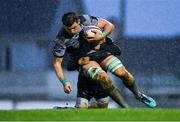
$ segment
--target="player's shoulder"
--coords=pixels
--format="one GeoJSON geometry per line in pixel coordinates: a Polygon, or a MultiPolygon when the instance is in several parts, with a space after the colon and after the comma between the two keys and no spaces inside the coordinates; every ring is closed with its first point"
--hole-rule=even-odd
{"type": "Polygon", "coordinates": [[[53,41],[57,44],[61,44],[65,42],[62,40],[65,40],[65,31],[61,28],[58,33],[55,40],[53,41]]]}
{"type": "Polygon", "coordinates": [[[61,28],[56,37],[56,38],[61,39],[71,38],[70,37],[70,35],[66,32],[64,28],[61,28]]]}
{"type": "Polygon", "coordinates": [[[98,21],[98,18],[97,17],[85,14],[82,15],[77,17],[80,19],[81,24],[86,25],[84,26],[93,25],[97,25],[98,21]]]}

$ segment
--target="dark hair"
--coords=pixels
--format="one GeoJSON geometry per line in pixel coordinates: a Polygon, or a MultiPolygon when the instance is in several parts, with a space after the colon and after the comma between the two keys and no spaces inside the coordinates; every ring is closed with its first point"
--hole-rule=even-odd
{"type": "Polygon", "coordinates": [[[76,23],[78,20],[77,15],[76,17],[76,13],[72,12],[67,12],[69,13],[65,13],[62,17],[62,21],[65,26],[69,27],[73,25],[75,21],[76,23]]]}

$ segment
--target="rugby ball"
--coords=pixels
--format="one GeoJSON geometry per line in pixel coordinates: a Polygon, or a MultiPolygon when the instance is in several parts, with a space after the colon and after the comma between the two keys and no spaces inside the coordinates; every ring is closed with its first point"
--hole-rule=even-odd
{"type": "Polygon", "coordinates": [[[97,31],[101,33],[102,33],[101,29],[99,27],[95,26],[84,26],[83,31],[84,37],[93,37],[96,33],[93,31],[97,31]]]}

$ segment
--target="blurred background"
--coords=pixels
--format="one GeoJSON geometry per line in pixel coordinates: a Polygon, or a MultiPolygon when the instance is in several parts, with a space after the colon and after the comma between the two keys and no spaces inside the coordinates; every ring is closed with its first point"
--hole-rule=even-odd
{"type": "MultiPolygon", "coordinates": [[[[65,77],[73,84],[73,92],[67,95],[63,91],[63,87],[59,82],[53,70],[52,42],[55,38],[61,26],[61,16],[66,12],[73,11],[79,14],[87,14],[107,19],[115,25],[116,29],[111,36],[114,40],[114,42],[120,46],[122,50],[122,55],[119,57],[127,68],[135,77],[139,88],[146,94],[151,96],[156,99],[159,108],[180,108],[180,24],[180,0],[94,0],[26,0],[0,0],[0,109],[36,109],[53,108],[53,106],[74,106],[76,98],[77,71],[67,72],[65,68],[66,66],[66,61],[64,60],[65,77]]],[[[133,107],[145,107],[142,103],[138,102],[127,88],[125,88],[119,79],[110,74],[114,83],[120,88],[123,95],[129,104],[133,107]]],[[[111,108],[118,106],[111,100],[110,107],[111,108]]]]}

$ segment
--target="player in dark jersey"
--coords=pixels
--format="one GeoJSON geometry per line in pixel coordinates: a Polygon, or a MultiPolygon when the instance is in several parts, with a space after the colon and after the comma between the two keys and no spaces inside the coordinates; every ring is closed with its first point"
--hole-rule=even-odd
{"type": "MultiPolygon", "coordinates": [[[[109,97],[107,92],[105,92],[101,85],[97,83],[93,80],[90,78],[86,76],[84,76],[82,72],[80,72],[78,77],[77,90],[77,96],[76,105],[74,105],[78,108],[108,108],[109,101],[109,97]]],[[[115,55],[120,55],[121,53],[121,52],[120,48],[113,44],[111,39],[109,38],[107,38],[107,41],[105,45],[102,45],[103,50],[107,50],[108,48],[110,49],[114,49],[113,51],[111,50],[111,52],[115,55]]],[[[79,66],[76,61],[75,63],[74,60],[70,60],[67,65],[67,68],[69,71],[76,70],[80,67],[79,66]]]]}
{"type": "MultiPolygon", "coordinates": [[[[79,40],[78,42],[79,37],[79,33],[83,27],[84,26],[92,25],[96,25],[100,22],[104,22],[106,20],[98,18],[86,15],[85,15],[77,17],[78,16],[74,16],[74,18],[65,18],[63,17],[62,21],[64,22],[69,19],[73,19],[73,23],[63,23],[63,27],[59,33],[55,41],[55,45],[53,50],[54,58],[54,68],[57,76],[63,85],[64,86],[64,90],[66,93],[70,93],[72,89],[71,85],[64,77],[63,70],[61,66],[61,65],[65,51],[66,53],[67,51],[70,56],[70,58],[74,61],[77,66],[78,60],[84,53],[79,50],[79,40]]],[[[127,108],[128,106],[127,104],[122,97],[118,89],[112,85],[112,82],[108,75],[102,70],[101,69],[100,73],[106,76],[93,81],[99,81],[98,84],[102,87],[104,91],[108,93],[109,96],[121,106],[127,108]]],[[[107,26],[111,26],[108,21],[107,22],[107,26]]],[[[88,64],[95,63],[97,62],[92,61],[88,64]]],[[[75,13],[69,13],[67,14],[75,15],[75,13]]]]}
{"type": "MultiPolygon", "coordinates": [[[[103,68],[109,71],[117,76],[122,80],[126,87],[130,89],[133,93],[137,99],[144,103],[149,107],[153,107],[152,108],[156,106],[156,102],[152,98],[145,95],[140,92],[136,85],[134,77],[127,70],[123,65],[121,61],[110,53],[109,51],[103,50],[98,50],[92,49],[92,46],[91,46],[88,41],[89,41],[96,40],[94,41],[99,41],[103,39],[112,32],[114,27],[111,23],[106,20],[102,19],[98,19],[98,21],[95,25],[103,30],[103,32],[102,33],[94,30],[95,34],[95,35],[88,38],[87,36],[87,41],[84,41],[84,39],[80,38],[83,36],[79,36],[80,48],[80,52],[82,53],[82,57],[78,60],[79,64],[81,64],[82,65],[84,74],[89,77],[99,82],[104,89],[109,89],[111,86],[111,80],[103,70],[102,68],[103,68]],[[87,57],[83,57],[84,54],[87,57]]],[[[71,20],[77,16],[74,14],[68,13],[63,16],[63,23],[67,30],[65,30],[71,34],[72,34],[77,32],[72,29],[73,25],[74,24],[76,24],[76,19],[75,21],[71,20]],[[66,28],[71,28],[72,30],[69,30],[66,28]]]]}
{"type": "MultiPolygon", "coordinates": [[[[145,95],[140,92],[136,85],[135,80],[132,74],[129,72],[127,70],[120,60],[111,53],[105,50],[101,50],[96,47],[100,47],[102,43],[102,39],[104,43],[105,41],[106,36],[112,32],[112,30],[109,30],[107,29],[102,32],[98,30],[95,29],[95,30],[91,30],[92,33],[92,31],[95,33],[89,37],[88,36],[84,37],[84,36],[81,32],[79,38],[81,52],[84,52],[85,57],[81,57],[80,59],[84,60],[86,57],[88,60],[92,60],[97,62],[100,65],[94,64],[92,64],[82,63],[83,66],[83,70],[85,74],[95,80],[97,79],[98,71],[102,69],[99,68],[99,65],[104,69],[105,69],[108,71],[109,71],[121,79],[126,87],[133,92],[134,96],[139,100],[149,107],[153,108],[156,107],[156,103],[154,99],[145,95]]],[[[101,23],[97,25],[99,28],[104,29],[104,24],[106,23],[101,23]]],[[[85,28],[84,31],[85,29],[90,27],[83,27],[85,28]]]]}
{"type": "MultiPolygon", "coordinates": [[[[81,57],[80,59],[84,60],[86,57],[88,60],[92,60],[97,62],[100,65],[92,64],[82,63],[83,67],[83,70],[85,74],[95,80],[97,79],[98,71],[102,69],[99,68],[99,65],[104,69],[105,69],[108,71],[109,71],[121,79],[127,88],[129,88],[133,93],[135,97],[149,107],[154,108],[156,105],[156,103],[154,99],[145,95],[140,92],[136,85],[135,80],[131,73],[127,71],[127,70],[120,60],[111,53],[105,50],[101,50],[96,47],[100,47],[102,43],[102,39],[104,43],[105,42],[104,40],[106,36],[112,32],[112,30],[110,30],[106,29],[106,31],[100,32],[100,31],[95,29],[94,31],[94,35],[89,37],[88,36],[84,37],[84,36],[81,32],[79,38],[81,52],[84,52],[85,57],[81,57]]],[[[105,23],[99,23],[101,24],[96,25],[102,29],[103,29],[105,23]]],[[[89,27],[83,27],[85,28],[84,30],[89,27]]]]}
{"type": "MultiPolygon", "coordinates": [[[[79,37],[80,47],[81,52],[83,52],[86,57],[81,57],[79,63],[80,64],[82,65],[84,73],[87,76],[93,79],[99,81],[97,80],[101,81],[100,83],[105,90],[108,86],[108,88],[111,86],[107,84],[110,83],[111,80],[109,78],[106,73],[103,72],[102,68],[103,68],[119,77],[123,82],[126,87],[130,90],[131,90],[135,97],[149,107],[153,108],[157,105],[156,104],[155,100],[141,93],[137,87],[135,81],[135,79],[130,72],[128,72],[126,68],[125,68],[120,60],[116,57],[111,54],[110,51],[104,50],[99,50],[95,49],[89,41],[100,41],[103,39],[113,31],[114,26],[106,20],[102,19],[99,19],[97,24],[95,25],[98,27],[103,30],[103,32],[95,31],[95,35],[90,37],[86,37],[86,39],[82,38],[81,33],[79,37]],[[90,58],[90,63],[87,63],[89,59],[90,58]],[[91,62],[92,61],[97,61],[95,62],[91,62]],[[84,60],[86,61],[84,64],[84,60]]],[[[69,18],[74,18],[70,15],[72,14],[66,14],[64,17],[63,25],[64,23],[64,25],[69,27],[69,23],[75,23],[69,18]]]]}

